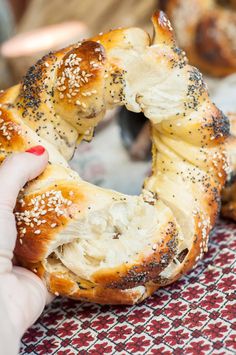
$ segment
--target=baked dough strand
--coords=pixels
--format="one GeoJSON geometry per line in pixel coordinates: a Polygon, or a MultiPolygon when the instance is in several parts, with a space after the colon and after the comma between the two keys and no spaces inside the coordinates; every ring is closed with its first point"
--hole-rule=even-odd
{"type": "Polygon", "coordinates": [[[50,163],[42,175],[28,184],[20,193],[15,210],[18,235],[15,254],[20,264],[30,269],[44,279],[51,292],[76,299],[109,304],[132,304],[143,300],[161,286],[171,283],[192,268],[207,250],[209,234],[215,224],[220,204],[220,193],[226,177],[227,167],[224,142],[229,132],[229,121],[211,101],[201,75],[197,69],[189,65],[184,52],[176,47],[170,23],[163,12],[156,12],[152,18],[155,34],[153,38],[139,28],[118,29],[46,55],[29,69],[22,83],[2,93],[0,100],[0,134],[1,162],[9,153],[23,151],[35,145],[42,144],[48,150],[50,163]],[[143,112],[150,121],[152,128],[153,154],[152,175],[146,179],[142,193],[138,196],[129,196],[92,185],[84,181],[66,163],[73,155],[77,143],[84,139],[92,139],[94,129],[107,110],[122,105],[135,112],[143,112]]]}

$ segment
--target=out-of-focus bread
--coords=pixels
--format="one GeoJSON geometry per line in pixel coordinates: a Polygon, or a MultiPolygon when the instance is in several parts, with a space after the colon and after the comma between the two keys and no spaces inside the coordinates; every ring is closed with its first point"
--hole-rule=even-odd
{"type": "Polygon", "coordinates": [[[235,1],[224,1],[220,7],[219,2],[212,0],[194,0],[190,1],[182,0],[160,0],[160,6],[167,14],[172,22],[176,35],[179,46],[185,50],[189,59],[191,64],[196,66],[202,71],[213,76],[220,77],[236,72],[236,12],[235,1]]]}

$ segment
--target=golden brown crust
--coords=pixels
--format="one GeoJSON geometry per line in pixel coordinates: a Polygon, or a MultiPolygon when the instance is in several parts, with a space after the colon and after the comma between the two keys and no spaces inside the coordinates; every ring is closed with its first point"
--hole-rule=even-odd
{"type": "Polygon", "coordinates": [[[16,131],[20,126],[20,135],[12,135],[9,140],[0,134],[0,141],[3,145],[2,160],[10,151],[20,151],[39,142],[48,146],[50,164],[42,175],[28,184],[20,194],[15,210],[18,234],[15,254],[19,263],[28,268],[44,279],[51,292],[76,299],[109,304],[133,304],[142,300],[160,287],[172,282],[191,269],[207,249],[209,233],[215,223],[218,214],[220,193],[225,180],[227,167],[224,149],[224,142],[229,130],[228,119],[211,102],[201,76],[197,70],[188,65],[184,53],[176,47],[171,26],[164,13],[156,12],[152,19],[155,31],[153,43],[145,32],[135,28],[112,31],[46,56],[30,69],[20,86],[10,90],[1,96],[3,122],[16,131]],[[143,111],[152,123],[153,153],[153,175],[146,180],[144,191],[140,197],[130,197],[111,191],[102,190],[83,181],[69,169],[61,153],[67,161],[73,154],[76,142],[82,138],[90,139],[93,130],[106,109],[125,104],[132,111],[143,111]],[[120,256],[111,254],[107,245],[120,256]],[[142,71],[142,79],[137,73],[142,71]]]}
{"type": "Polygon", "coordinates": [[[124,290],[143,285],[157,277],[173,259],[176,254],[178,236],[178,232],[176,229],[175,223],[170,221],[167,226],[166,229],[160,232],[161,236],[161,240],[159,244],[155,246],[150,254],[146,257],[142,257],[142,259],[137,261],[137,263],[132,265],[128,264],[125,264],[120,267],[105,269],[93,274],[93,281],[98,284],[108,288],[124,290]]]}
{"type": "Polygon", "coordinates": [[[0,138],[0,147],[3,148],[7,152],[17,151],[21,151],[25,150],[27,145],[26,144],[25,140],[22,134],[21,126],[18,120],[16,120],[13,114],[3,107],[1,108],[0,123],[0,129],[1,133],[0,138]]]}
{"type": "Polygon", "coordinates": [[[57,292],[62,295],[66,296],[70,295],[70,298],[74,299],[79,300],[98,303],[103,304],[129,304],[131,305],[138,302],[143,295],[143,293],[138,290],[122,290],[109,288],[105,288],[101,286],[94,286],[88,290],[78,287],[76,283],[65,277],[61,275],[51,274],[49,282],[49,288],[53,293],[57,292]]]}
{"type": "Polygon", "coordinates": [[[105,112],[104,97],[104,77],[106,72],[105,67],[106,58],[104,49],[102,45],[94,41],[85,41],[69,51],[63,58],[63,62],[59,67],[57,71],[57,80],[55,88],[55,107],[57,114],[62,115],[66,118],[67,112],[70,112],[69,120],[80,134],[84,134],[91,126],[95,126],[100,118],[101,113],[105,112]],[[72,115],[74,117],[73,122],[71,119],[72,115]]]}
{"type": "Polygon", "coordinates": [[[164,12],[160,11],[161,12],[157,11],[153,14],[152,18],[152,22],[154,27],[154,33],[153,42],[158,41],[159,43],[164,42],[162,43],[167,43],[170,45],[174,45],[174,35],[170,21],[167,18],[164,12]]]}
{"type": "Polygon", "coordinates": [[[72,221],[75,214],[81,207],[84,199],[83,192],[79,190],[76,185],[69,182],[65,183],[58,182],[52,185],[48,185],[45,189],[41,189],[40,194],[34,193],[26,195],[18,200],[15,210],[16,221],[18,228],[18,237],[15,249],[15,254],[32,263],[37,263],[43,259],[44,259],[48,252],[48,246],[53,239],[55,239],[60,231],[66,227],[66,225],[72,221]]]}

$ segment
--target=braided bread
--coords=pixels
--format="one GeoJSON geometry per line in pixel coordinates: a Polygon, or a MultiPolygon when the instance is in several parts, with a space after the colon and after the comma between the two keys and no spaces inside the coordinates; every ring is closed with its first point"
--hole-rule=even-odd
{"type": "Polygon", "coordinates": [[[224,144],[229,128],[228,120],[210,100],[200,72],[186,63],[186,58],[174,42],[172,28],[164,13],[158,11],[152,18],[155,31],[154,39],[150,40],[149,35],[139,28],[118,29],[45,56],[34,66],[30,68],[22,83],[2,93],[0,100],[1,104],[0,139],[2,160],[11,152],[24,150],[34,145],[41,144],[47,148],[50,162],[44,173],[25,187],[19,196],[15,210],[18,235],[15,253],[19,263],[33,271],[46,281],[47,287],[51,292],[76,299],[109,304],[132,304],[141,301],[160,287],[171,283],[192,268],[207,249],[209,233],[213,227],[219,210],[220,193],[225,180],[227,165],[224,144]],[[67,161],[72,157],[77,142],[83,139],[91,139],[94,128],[102,118],[105,110],[122,104],[134,112],[143,112],[152,124],[153,156],[152,175],[146,179],[141,196],[129,196],[94,186],[84,181],[69,168],[67,161]]]}
{"type": "Polygon", "coordinates": [[[194,0],[190,1],[182,0],[160,0],[160,6],[167,14],[171,20],[176,33],[178,43],[187,53],[191,64],[195,65],[201,70],[211,75],[220,77],[236,72],[236,5],[235,0],[231,1],[222,1],[210,0],[194,0]]]}

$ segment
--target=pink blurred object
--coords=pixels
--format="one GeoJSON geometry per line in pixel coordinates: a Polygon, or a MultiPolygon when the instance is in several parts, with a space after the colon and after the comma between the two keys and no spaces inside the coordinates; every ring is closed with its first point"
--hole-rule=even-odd
{"type": "Polygon", "coordinates": [[[75,21],[65,22],[36,29],[31,31],[18,34],[3,43],[0,49],[2,55],[9,63],[14,74],[14,78],[16,82],[24,75],[29,66],[33,64],[40,57],[50,51],[62,48],[70,43],[77,42],[89,35],[86,25],[81,22],[75,21]]]}

